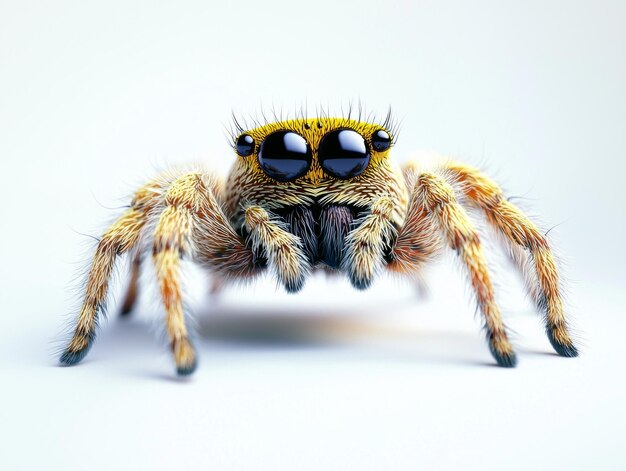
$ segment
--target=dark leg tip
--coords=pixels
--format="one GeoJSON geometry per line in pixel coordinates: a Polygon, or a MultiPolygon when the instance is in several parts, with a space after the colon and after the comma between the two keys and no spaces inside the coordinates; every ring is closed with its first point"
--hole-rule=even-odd
{"type": "Polygon", "coordinates": [[[517,366],[517,361],[518,363],[517,356],[513,353],[510,354],[502,355],[496,358],[498,365],[499,366],[507,368],[513,368],[517,366]]]}
{"type": "Polygon", "coordinates": [[[64,366],[72,366],[80,362],[87,354],[91,346],[89,346],[77,351],[65,350],[61,356],[59,360],[60,364],[64,366]]]}
{"type": "Polygon", "coordinates": [[[298,292],[303,288],[304,284],[304,278],[299,278],[296,280],[286,281],[284,285],[287,292],[292,294],[298,292]]]}
{"type": "Polygon", "coordinates": [[[178,376],[190,376],[196,370],[197,366],[197,361],[194,360],[192,364],[184,366],[177,366],[177,367],[176,371],[178,376]]]}
{"type": "Polygon", "coordinates": [[[352,285],[355,289],[360,290],[362,291],[367,289],[371,286],[372,282],[372,278],[364,279],[351,277],[350,281],[352,285]]]}
{"type": "Polygon", "coordinates": [[[564,357],[578,357],[579,353],[576,347],[572,344],[568,345],[560,344],[556,342],[552,341],[552,345],[557,354],[564,357]]]}
{"type": "Polygon", "coordinates": [[[512,368],[516,367],[517,363],[517,355],[513,352],[505,353],[496,351],[490,344],[490,349],[492,354],[498,365],[498,366],[508,368],[512,368]]]}
{"type": "Polygon", "coordinates": [[[547,334],[550,342],[552,346],[558,355],[565,357],[577,357],[579,354],[577,349],[571,341],[567,343],[563,343],[558,341],[554,336],[552,331],[548,330],[547,334]]]}

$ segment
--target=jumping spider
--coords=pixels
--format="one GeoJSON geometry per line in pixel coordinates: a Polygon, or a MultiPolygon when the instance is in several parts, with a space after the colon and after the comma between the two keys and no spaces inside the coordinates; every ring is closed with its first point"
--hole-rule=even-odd
{"type": "Polygon", "coordinates": [[[382,268],[401,274],[414,275],[446,245],[456,252],[465,267],[482,316],[490,350],[499,366],[515,367],[516,358],[494,296],[494,291],[477,232],[464,206],[479,208],[523,264],[530,263],[536,285],[529,288],[539,309],[545,314],[545,329],[557,354],[568,357],[578,356],[568,331],[554,258],[545,237],[527,217],[506,198],[494,182],[474,168],[452,161],[432,171],[421,171],[415,163],[401,170],[389,157],[395,132],[388,126],[346,118],[295,119],[264,124],[248,131],[240,128],[232,140],[238,157],[224,186],[213,174],[202,171],[172,172],[160,176],[137,190],[129,208],[103,235],[97,247],[72,338],[59,360],[64,365],[74,365],[84,357],[94,341],[98,319],[102,314],[113,266],[118,256],[129,252],[133,259],[130,285],[123,310],[129,312],[137,294],[137,278],[144,254],[151,253],[166,314],[166,327],[178,374],[187,375],[195,371],[197,360],[185,321],[180,278],[180,259],[187,256],[221,278],[249,279],[269,268],[288,292],[298,292],[314,268],[345,273],[356,289],[367,289],[382,268]]]}

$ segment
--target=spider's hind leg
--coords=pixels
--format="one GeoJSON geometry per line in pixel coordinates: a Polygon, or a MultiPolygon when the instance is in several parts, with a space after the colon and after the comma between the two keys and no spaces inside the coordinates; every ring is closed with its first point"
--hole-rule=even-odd
{"type": "Polygon", "coordinates": [[[70,366],[80,362],[88,352],[94,342],[99,317],[103,311],[110,279],[117,257],[135,246],[139,238],[141,230],[145,223],[145,214],[135,208],[131,208],[126,211],[104,234],[99,242],[91,265],[82,306],[77,319],[72,338],[60,358],[61,364],[70,366]]]}
{"type": "MultiPolygon", "coordinates": [[[[196,356],[186,324],[183,306],[180,261],[182,257],[187,256],[215,271],[219,276],[241,278],[254,276],[259,270],[252,251],[231,226],[216,196],[220,186],[211,175],[196,171],[180,174],[167,174],[142,187],[136,193],[131,206],[114,225],[106,231],[99,243],[92,263],[82,307],[78,317],[72,338],[60,359],[61,364],[71,365],[80,361],[86,354],[94,340],[98,318],[103,310],[112,270],[118,256],[134,249],[139,251],[145,243],[146,227],[154,227],[152,242],[152,258],[155,265],[156,276],[166,312],[166,326],[178,373],[184,375],[192,373],[196,365],[196,356]]],[[[136,293],[136,279],[139,267],[135,262],[132,276],[128,306],[133,304],[136,293]]]]}
{"type": "Polygon", "coordinates": [[[120,316],[127,317],[132,311],[136,304],[139,291],[139,278],[142,260],[142,256],[138,253],[134,255],[131,263],[130,272],[130,277],[121,310],[120,311],[120,316]]]}
{"type": "MultiPolygon", "coordinates": [[[[452,187],[443,177],[430,173],[423,173],[419,175],[412,199],[412,205],[422,216],[421,221],[431,227],[440,228],[444,238],[450,247],[457,252],[467,270],[472,287],[480,310],[484,318],[484,325],[490,350],[499,365],[506,367],[516,366],[517,360],[513,348],[508,338],[507,331],[494,295],[494,291],[478,234],[467,214],[456,198],[452,187]]],[[[397,240],[403,241],[402,230],[397,240]]],[[[404,258],[408,255],[400,253],[404,258]]]]}
{"type": "Polygon", "coordinates": [[[469,201],[483,210],[489,222],[506,240],[513,252],[523,250],[530,255],[530,259],[536,275],[535,286],[531,286],[529,291],[540,311],[544,313],[544,318],[547,335],[555,351],[561,356],[570,357],[578,356],[578,352],[568,331],[568,325],[564,313],[562,296],[559,287],[559,278],[554,257],[546,238],[532,221],[514,205],[507,200],[498,185],[475,169],[457,162],[450,162],[444,168],[459,183],[463,192],[469,201]]]}

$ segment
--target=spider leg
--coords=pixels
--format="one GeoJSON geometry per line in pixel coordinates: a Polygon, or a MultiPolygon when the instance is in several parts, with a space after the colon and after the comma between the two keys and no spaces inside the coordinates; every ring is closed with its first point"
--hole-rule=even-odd
{"type": "Polygon", "coordinates": [[[128,316],[134,308],[138,295],[139,288],[138,286],[141,264],[141,256],[138,251],[133,257],[129,282],[120,313],[121,316],[128,316]]]}
{"type": "Polygon", "coordinates": [[[98,245],[90,268],[83,302],[77,319],[72,338],[60,358],[60,363],[64,365],[73,365],[81,361],[89,351],[95,338],[99,317],[105,314],[105,303],[111,274],[118,256],[130,250],[138,250],[143,229],[147,222],[149,214],[159,202],[158,196],[164,186],[165,182],[160,179],[155,179],[139,188],[135,193],[130,207],[103,235],[98,245]]]}
{"type": "Polygon", "coordinates": [[[418,173],[416,164],[410,163],[403,169],[408,188],[411,192],[405,220],[397,235],[388,258],[387,269],[393,272],[412,275],[420,272],[426,263],[432,260],[442,247],[442,238],[438,226],[436,215],[425,206],[423,199],[423,192],[416,190],[418,173]]]}
{"type": "Polygon", "coordinates": [[[500,366],[511,367],[516,366],[516,357],[508,338],[501,314],[494,297],[494,291],[486,261],[483,254],[479,237],[468,215],[456,199],[453,188],[445,179],[432,173],[425,172],[418,176],[412,199],[414,213],[409,215],[406,226],[400,232],[397,245],[392,252],[399,267],[404,269],[414,267],[415,263],[406,262],[411,256],[411,236],[405,235],[406,228],[411,228],[413,224],[431,228],[422,237],[428,237],[427,244],[417,243],[416,259],[424,261],[426,256],[431,255],[436,244],[433,240],[432,227],[439,227],[445,240],[451,248],[457,252],[468,272],[471,285],[476,296],[478,306],[484,318],[488,342],[492,354],[500,366]],[[421,218],[413,220],[410,217],[421,218]]]}
{"type": "Polygon", "coordinates": [[[65,365],[74,365],[84,358],[92,345],[95,338],[99,315],[103,311],[109,284],[109,280],[117,257],[136,245],[145,222],[145,213],[135,208],[130,208],[105,232],[98,244],[90,269],[84,299],[76,323],[73,335],[69,343],[60,358],[60,362],[65,365]]]}
{"type": "MultiPolygon", "coordinates": [[[[166,311],[166,324],[179,374],[188,374],[193,371],[196,361],[185,323],[181,295],[180,270],[180,257],[187,255],[224,277],[250,277],[259,271],[253,252],[230,225],[215,195],[219,190],[217,183],[210,175],[197,172],[163,176],[138,190],[129,209],[106,231],[98,245],[92,264],[83,303],[72,338],[60,360],[62,364],[71,365],[80,361],[86,354],[94,339],[99,315],[103,312],[109,281],[117,256],[134,249],[136,258],[145,244],[146,227],[154,227],[152,254],[159,286],[166,311]]],[[[133,274],[129,290],[133,292],[136,278],[133,274]]]]}
{"type": "Polygon", "coordinates": [[[274,267],[277,278],[287,291],[293,293],[298,291],[303,287],[305,278],[310,269],[310,265],[304,252],[304,248],[301,239],[287,231],[280,222],[271,219],[267,211],[259,206],[250,206],[245,209],[245,226],[250,236],[255,251],[262,251],[266,256],[270,265],[274,267]]]}
{"type": "Polygon", "coordinates": [[[392,223],[393,202],[389,196],[383,196],[372,205],[370,213],[356,222],[357,227],[348,233],[345,243],[345,249],[342,263],[342,267],[347,273],[353,286],[358,289],[366,289],[370,286],[373,279],[383,265],[385,248],[389,246],[390,242],[395,234],[395,229],[392,223]]]}
{"type": "Polygon", "coordinates": [[[214,181],[207,175],[196,173],[189,173],[181,176],[174,181],[165,194],[164,208],[159,216],[154,232],[152,255],[158,283],[166,313],[166,328],[177,369],[178,375],[189,375],[195,370],[197,363],[196,355],[185,320],[180,271],[180,259],[187,255],[213,268],[219,273],[230,275],[252,275],[256,270],[253,253],[250,247],[247,247],[228,222],[215,195],[218,190],[214,181]]]}
{"type": "Polygon", "coordinates": [[[483,210],[489,222],[493,226],[504,236],[514,253],[522,249],[530,255],[536,278],[536,286],[530,286],[530,291],[539,309],[543,312],[546,331],[552,346],[559,355],[567,357],[576,357],[578,353],[569,333],[563,307],[563,302],[559,287],[559,278],[554,257],[546,238],[526,215],[506,199],[502,191],[497,184],[474,168],[455,162],[446,164],[445,169],[460,183],[461,189],[468,200],[483,210]]]}
{"type": "Polygon", "coordinates": [[[187,209],[173,205],[167,207],[160,216],[154,235],[153,258],[157,280],[166,313],[166,327],[174,357],[178,374],[184,375],[192,373],[195,369],[197,364],[195,352],[190,340],[188,330],[185,323],[180,276],[180,258],[190,251],[189,242],[191,232],[193,215],[187,209]]]}

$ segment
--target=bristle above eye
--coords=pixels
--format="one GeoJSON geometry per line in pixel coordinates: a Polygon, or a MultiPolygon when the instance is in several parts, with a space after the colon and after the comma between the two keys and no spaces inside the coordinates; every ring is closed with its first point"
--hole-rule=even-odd
{"type": "MultiPolygon", "coordinates": [[[[399,124],[390,107],[383,120],[375,113],[367,110],[359,99],[356,106],[349,100],[347,108],[341,106],[337,109],[321,105],[317,107],[313,115],[308,114],[308,103],[290,112],[284,112],[283,108],[272,107],[268,114],[262,107],[254,115],[250,115],[246,118],[242,115],[238,115],[232,112],[231,126],[227,126],[227,131],[230,137],[230,145],[235,149],[238,136],[255,128],[260,128],[278,122],[285,121],[315,119],[319,120],[335,118],[345,122],[339,124],[347,127],[349,121],[353,121],[380,126],[391,136],[391,146],[396,145],[399,129],[399,124]]],[[[308,122],[303,128],[308,129],[308,122]]]]}

